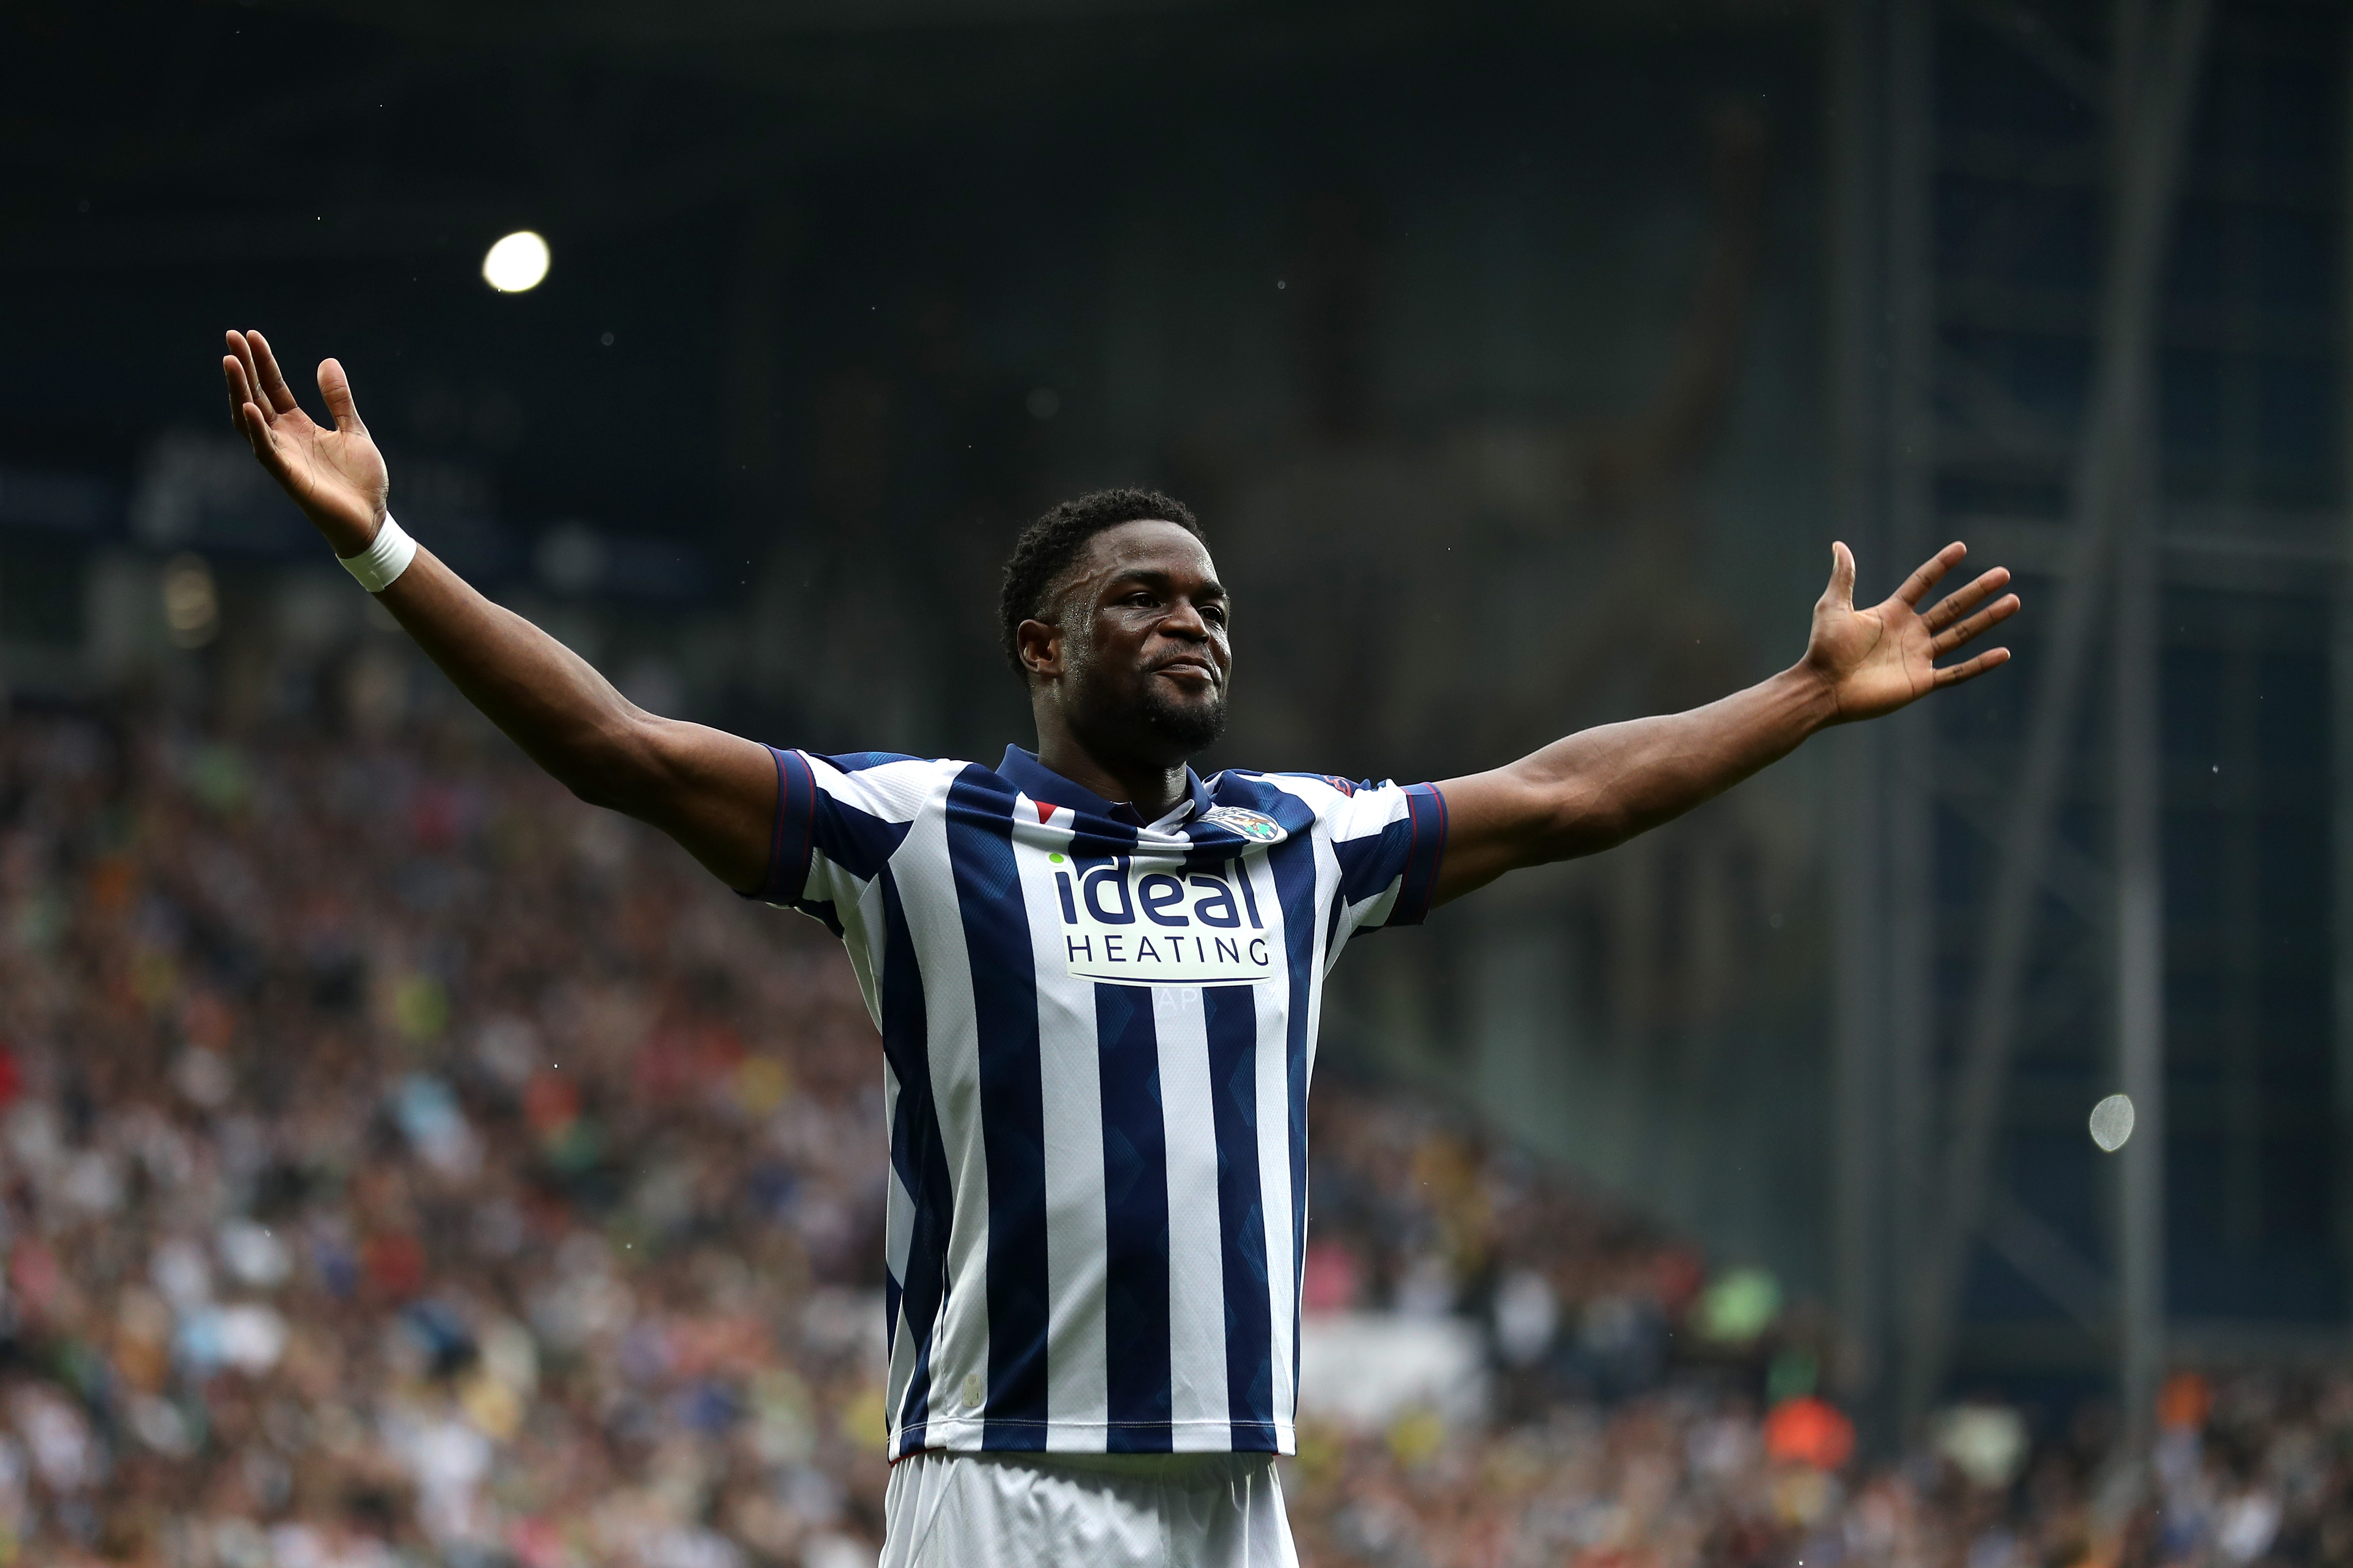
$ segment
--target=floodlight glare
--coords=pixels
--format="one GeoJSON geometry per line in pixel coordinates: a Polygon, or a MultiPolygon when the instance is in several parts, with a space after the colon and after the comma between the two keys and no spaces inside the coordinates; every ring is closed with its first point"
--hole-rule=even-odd
{"type": "Polygon", "coordinates": [[[2089,1120],[2089,1128],[2093,1140],[2104,1152],[2114,1152],[2122,1148],[2133,1132],[2136,1120],[2134,1104],[2127,1096],[2118,1093],[2105,1098],[2094,1108],[2089,1120]]]}
{"type": "Polygon", "coordinates": [[[485,255],[481,274],[493,289],[502,292],[522,292],[536,287],[545,277],[550,264],[550,250],[544,239],[535,232],[526,230],[509,234],[496,242],[485,255]]]}

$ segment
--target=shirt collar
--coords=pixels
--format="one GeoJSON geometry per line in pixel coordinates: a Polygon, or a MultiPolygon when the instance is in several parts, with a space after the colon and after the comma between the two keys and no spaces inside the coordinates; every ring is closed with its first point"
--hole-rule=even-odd
{"type": "Polygon", "coordinates": [[[1185,772],[1189,800],[1155,824],[1145,824],[1130,803],[1113,803],[1043,765],[1033,752],[1008,744],[997,772],[1031,799],[1106,816],[1137,827],[1180,824],[1208,810],[1211,803],[1208,786],[1188,765],[1185,772]]]}

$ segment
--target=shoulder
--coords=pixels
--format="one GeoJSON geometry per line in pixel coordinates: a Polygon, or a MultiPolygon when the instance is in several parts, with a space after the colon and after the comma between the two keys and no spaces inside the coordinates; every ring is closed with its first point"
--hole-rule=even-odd
{"type": "Polygon", "coordinates": [[[910,818],[974,764],[952,759],[926,758],[881,752],[863,752],[831,754],[778,750],[788,774],[797,767],[807,774],[807,787],[832,804],[901,820],[910,818]]]}
{"type": "Polygon", "coordinates": [[[1268,813],[1296,832],[1312,821],[1317,824],[1335,824],[1354,819],[1398,791],[1394,784],[1348,780],[1339,775],[1301,772],[1266,773],[1234,768],[1218,775],[1209,787],[1218,805],[1236,805],[1268,813]]]}

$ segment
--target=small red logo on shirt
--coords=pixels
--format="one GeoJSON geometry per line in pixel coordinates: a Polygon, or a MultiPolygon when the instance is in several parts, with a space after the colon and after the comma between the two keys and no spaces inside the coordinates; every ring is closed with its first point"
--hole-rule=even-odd
{"type": "Polygon", "coordinates": [[[1040,824],[1049,823],[1058,807],[1052,804],[1037,801],[1036,805],[1040,824]]]}

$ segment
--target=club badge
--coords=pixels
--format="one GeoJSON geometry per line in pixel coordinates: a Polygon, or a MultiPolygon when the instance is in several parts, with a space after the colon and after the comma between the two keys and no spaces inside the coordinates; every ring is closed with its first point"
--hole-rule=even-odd
{"type": "Polygon", "coordinates": [[[1261,813],[1232,805],[1219,805],[1206,812],[1200,819],[1206,824],[1216,826],[1258,843],[1270,845],[1281,842],[1288,837],[1288,830],[1272,818],[1261,813]]]}

